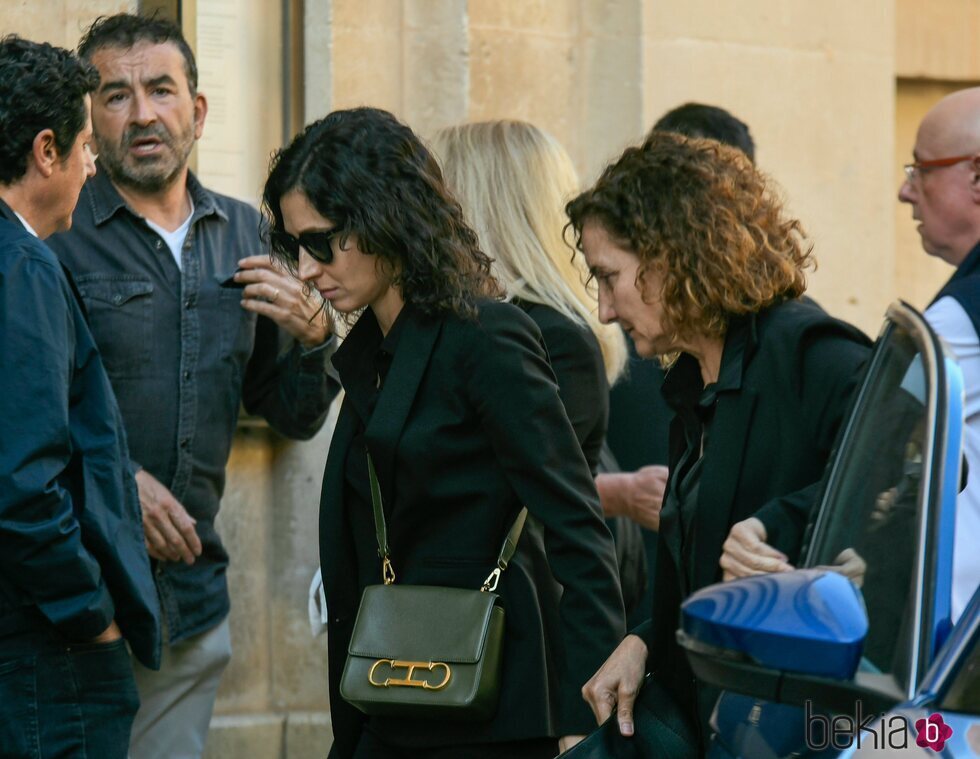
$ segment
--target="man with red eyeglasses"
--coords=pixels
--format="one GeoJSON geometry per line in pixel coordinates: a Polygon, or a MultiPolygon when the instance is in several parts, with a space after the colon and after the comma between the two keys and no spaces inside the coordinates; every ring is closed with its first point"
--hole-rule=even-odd
{"type": "Polygon", "coordinates": [[[955,352],[963,371],[966,396],[964,411],[965,426],[964,451],[968,467],[967,487],[959,495],[957,505],[952,598],[952,615],[955,622],[980,583],[980,554],[970,545],[980,533],[980,170],[980,87],[958,91],[944,98],[926,114],[919,127],[913,152],[914,162],[905,166],[906,178],[899,191],[898,200],[911,205],[925,251],[956,267],[956,271],[925,311],[925,317],[933,328],[955,352]]]}

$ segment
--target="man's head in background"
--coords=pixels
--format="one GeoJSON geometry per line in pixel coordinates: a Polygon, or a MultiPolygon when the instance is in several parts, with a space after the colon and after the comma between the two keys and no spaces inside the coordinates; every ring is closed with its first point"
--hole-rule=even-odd
{"type": "Polygon", "coordinates": [[[682,134],[686,136],[713,139],[741,150],[754,164],[755,145],[746,124],[725,110],[719,107],[692,102],[682,105],[667,112],[654,125],[651,131],[665,131],[682,134]]]}
{"type": "Polygon", "coordinates": [[[946,96],[926,114],[919,127],[913,152],[913,162],[905,166],[906,178],[899,191],[898,200],[912,206],[912,219],[919,222],[918,229],[924,250],[954,266],[959,266],[980,239],[980,88],[967,88],[946,96]]]}

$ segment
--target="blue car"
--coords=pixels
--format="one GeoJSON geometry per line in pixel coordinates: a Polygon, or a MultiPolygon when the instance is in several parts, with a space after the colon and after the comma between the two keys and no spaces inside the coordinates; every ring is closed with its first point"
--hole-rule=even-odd
{"type": "Polygon", "coordinates": [[[959,365],[917,311],[902,303],[891,305],[853,410],[825,478],[822,497],[797,571],[747,578],[702,589],[684,602],[678,638],[699,678],[724,689],[711,720],[710,759],[776,759],[784,757],[980,757],[980,592],[976,592],[955,626],[951,622],[952,555],[956,498],[966,475],[962,464],[963,386],[959,365]]]}

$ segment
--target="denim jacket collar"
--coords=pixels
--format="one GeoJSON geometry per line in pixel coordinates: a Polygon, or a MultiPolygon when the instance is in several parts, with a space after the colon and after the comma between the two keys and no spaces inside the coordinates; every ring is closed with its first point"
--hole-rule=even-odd
{"type": "MultiPolygon", "coordinates": [[[[88,180],[91,190],[89,197],[96,226],[101,226],[122,209],[136,216],[140,216],[129,207],[112,182],[104,168],[100,167],[95,176],[88,180]]],[[[212,192],[203,187],[192,172],[188,171],[187,178],[187,188],[194,205],[194,222],[203,217],[215,214],[224,221],[228,220],[226,213],[219,207],[212,192]]]]}

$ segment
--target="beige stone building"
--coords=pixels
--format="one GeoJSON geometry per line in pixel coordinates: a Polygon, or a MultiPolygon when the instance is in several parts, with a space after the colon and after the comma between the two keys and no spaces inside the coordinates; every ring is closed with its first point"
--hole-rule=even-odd
{"type": "MultiPolygon", "coordinates": [[[[689,99],[725,106],[749,124],[758,146],[757,163],[780,183],[791,212],[802,219],[814,243],[820,269],[811,278],[811,292],[827,309],[875,334],[886,304],[899,296],[922,308],[950,271],[921,251],[908,209],[895,201],[904,163],[910,160],[916,125],[924,112],[944,93],[980,81],[980,0],[440,0],[27,0],[0,0],[0,30],[73,47],[86,24],[97,15],[140,6],[178,15],[199,56],[202,90],[209,98],[211,112],[195,161],[204,183],[253,202],[258,197],[270,153],[304,123],[335,108],[368,104],[390,109],[424,135],[457,121],[509,117],[530,120],[556,135],[570,150],[586,182],[625,146],[638,140],[662,112],[689,99]]],[[[235,656],[223,682],[208,751],[208,757],[264,758],[324,756],[330,738],[323,640],[312,640],[306,619],[306,591],[317,562],[316,532],[319,483],[329,441],[330,424],[314,441],[288,444],[260,425],[243,424],[231,456],[229,484],[219,524],[231,552],[232,627],[235,656]]]]}

